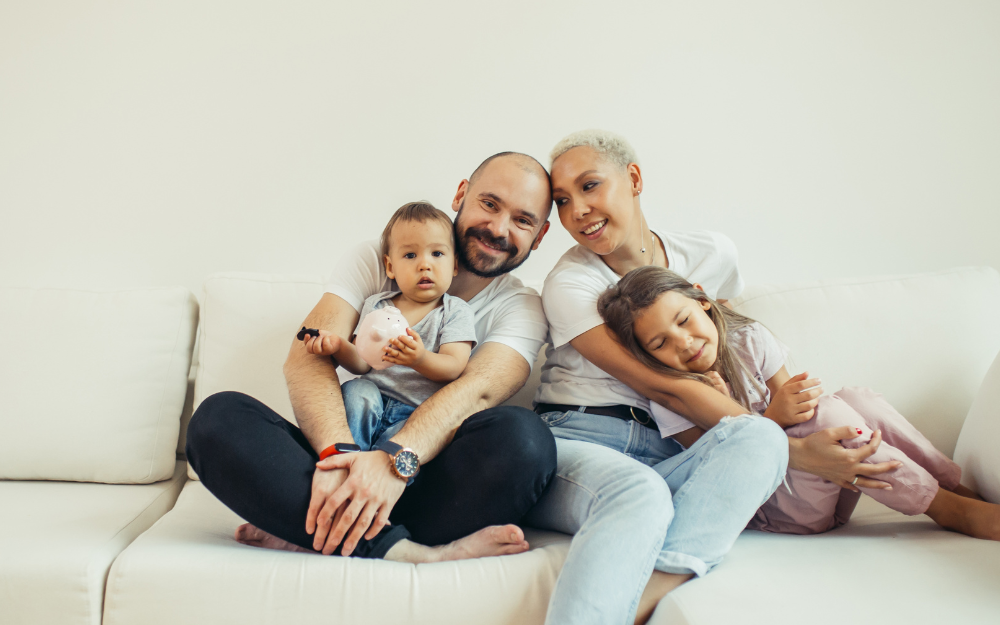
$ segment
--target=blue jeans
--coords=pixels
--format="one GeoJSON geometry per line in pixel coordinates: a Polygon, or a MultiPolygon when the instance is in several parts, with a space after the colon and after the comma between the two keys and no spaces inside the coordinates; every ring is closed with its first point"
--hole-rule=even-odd
{"type": "Polygon", "coordinates": [[[572,411],[547,413],[541,416],[556,436],[558,471],[543,497],[524,519],[527,525],[575,535],[552,596],[546,619],[546,624],[632,623],[644,588],[653,570],[702,576],[722,560],[753,515],[781,483],[788,462],[788,438],[777,424],[760,416],[727,417],[686,450],[672,439],[662,439],[658,432],[637,423],[600,415],[572,411]]]}
{"type": "Polygon", "coordinates": [[[347,381],[341,389],[349,427],[355,442],[364,451],[375,449],[381,443],[388,440],[398,432],[416,408],[394,399],[384,396],[373,382],[360,378],[347,381]]]}

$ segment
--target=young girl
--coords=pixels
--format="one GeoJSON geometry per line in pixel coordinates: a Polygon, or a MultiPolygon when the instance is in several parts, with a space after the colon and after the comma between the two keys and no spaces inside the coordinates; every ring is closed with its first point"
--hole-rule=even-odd
{"type": "MultiPolygon", "coordinates": [[[[869,442],[875,429],[881,430],[884,441],[868,462],[899,461],[902,466],[884,477],[891,489],[865,489],[865,493],[887,506],[908,515],[927,514],[940,525],[978,538],[1000,540],[1000,506],[982,501],[973,492],[959,484],[960,468],[940,452],[880,395],[864,388],[846,388],[830,396],[822,396],[816,380],[806,380],[805,373],[791,378],[784,365],[787,349],[761,324],[717,304],[701,290],[668,269],[650,266],[633,270],[600,297],[597,310],[616,339],[649,368],[670,376],[700,380],[731,396],[750,412],[762,414],[780,424],[789,436],[800,438],[829,427],[853,426],[861,436],[841,443],[854,448],[869,442]]],[[[747,529],[796,534],[816,534],[847,523],[860,494],[808,473],[790,469],[786,481],[758,511],[747,529]]],[[[701,431],[676,413],[653,403],[652,413],[662,434],[687,441],[696,439],[701,431]]]]}

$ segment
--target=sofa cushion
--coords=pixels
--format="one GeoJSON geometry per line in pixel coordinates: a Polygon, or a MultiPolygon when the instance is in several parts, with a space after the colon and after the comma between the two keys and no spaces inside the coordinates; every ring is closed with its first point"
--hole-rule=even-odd
{"type": "Polygon", "coordinates": [[[548,599],[565,556],[569,538],[548,532],[528,532],[533,549],[520,555],[418,565],[277,551],[241,545],[232,536],[241,519],[210,494],[200,482],[188,482],[173,510],[127,548],[114,563],[108,581],[104,625],[201,623],[244,625],[248,623],[414,623],[439,625],[474,623],[481,625],[543,622],[548,599]]]}
{"type": "Polygon", "coordinates": [[[1000,354],[998,354],[988,372],[967,416],[956,447],[955,460],[963,469],[963,483],[973,489],[987,500],[996,503],[1000,503],[1000,354]]]}
{"type": "Polygon", "coordinates": [[[41,479],[119,483],[148,483],[168,479],[174,470],[176,444],[197,320],[197,302],[184,288],[154,288],[101,292],[80,290],[0,288],[0,295],[0,409],[0,479],[41,479]]]}
{"type": "MultiPolygon", "coordinates": [[[[292,341],[302,322],[324,294],[323,280],[318,277],[302,277],[241,273],[220,273],[208,277],[204,284],[194,402],[194,409],[207,397],[220,391],[241,391],[261,401],[291,422],[295,422],[282,369],[292,341]]],[[[189,470],[189,478],[198,479],[193,470],[189,470]]]]}
{"type": "Polygon", "coordinates": [[[751,285],[734,303],[738,311],[762,322],[791,349],[788,370],[793,375],[804,370],[821,379],[827,394],[846,386],[867,386],[881,393],[944,453],[951,455],[967,412],[985,374],[1000,347],[1000,324],[996,324],[996,311],[1000,309],[1000,274],[990,267],[964,268],[911,276],[838,280],[788,285],[751,285]]]}
{"type": "Polygon", "coordinates": [[[175,461],[172,479],[148,485],[119,485],[42,481],[0,481],[0,622],[72,625],[100,625],[106,578],[113,561],[124,548],[173,506],[184,482],[184,464],[175,461]]]}
{"type": "Polygon", "coordinates": [[[1000,593],[996,592],[1000,576],[1000,542],[980,540],[941,529],[926,516],[907,517],[863,496],[851,521],[839,529],[817,536],[794,536],[745,531],[722,563],[708,575],[686,584],[663,598],[650,621],[650,625],[715,625],[728,622],[743,625],[841,625],[852,622],[877,623],[881,625],[911,625],[915,623],[996,623],[1000,612],[1000,593]]]}

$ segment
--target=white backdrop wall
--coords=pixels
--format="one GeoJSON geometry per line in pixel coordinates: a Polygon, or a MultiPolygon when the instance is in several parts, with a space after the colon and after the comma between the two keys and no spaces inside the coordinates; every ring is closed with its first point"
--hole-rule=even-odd
{"type": "MultiPolygon", "coordinates": [[[[378,234],[391,211],[406,201],[425,198],[446,209],[459,182],[486,156],[502,150],[527,151],[547,164],[548,149],[567,132],[594,126],[616,130],[631,139],[640,154],[645,176],[643,203],[653,222],[677,229],[719,229],[737,241],[746,278],[755,282],[914,272],[960,265],[1000,265],[1000,3],[992,1],[666,2],[237,2],[1,1],[0,10],[0,284],[187,285],[198,295],[204,275],[223,270],[327,274],[343,246],[378,234]]],[[[540,278],[572,241],[556,222],[552,233],[524,268],[525,277],[540,278]]]]}

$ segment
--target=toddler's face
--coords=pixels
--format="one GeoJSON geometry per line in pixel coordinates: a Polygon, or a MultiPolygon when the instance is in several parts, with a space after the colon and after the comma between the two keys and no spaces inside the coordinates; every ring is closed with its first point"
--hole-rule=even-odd
{"type": "Polygon", "coordinates": [[[435,219],[421,223],[416,221],[399,221],[393,227],[390,234],[389,253],[385,260],[387,276],[396,281],[401,291],[407,298],[419,302],[429,302],[445,294],[457,272],[457,263],[453,245],[453,230],[435,219]]]}
{"type": "Polygon", "coordinates": [[[709,302],[701,302],[672,291],[661,294],[652,305],[641,312],[634,321],[634,334],[643,348],[661,363],[678,371],[702,373],[709,371],[716,361],[718,352],[718,330],[707,312],[710,308],[709,302]]]}

